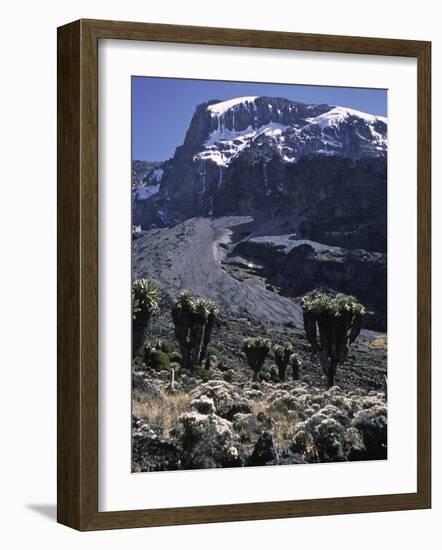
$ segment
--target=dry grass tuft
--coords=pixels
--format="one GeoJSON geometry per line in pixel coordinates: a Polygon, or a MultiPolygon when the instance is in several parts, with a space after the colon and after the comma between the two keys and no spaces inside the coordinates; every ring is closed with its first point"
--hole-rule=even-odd
{"type": "Polygon", "coordinates": [[[159,427],[165,437],[169,436],[172,427],[180,415],[191,410],[190,403],[192,399],[187,393],[177,393],[169,396],[167,401],[162,401],[146,398],[139,394],[134,395],[132,410],[134,415],[146,420],[150,425],[159,427]]]}
{"type": "Polygon", "coordinates": [[[295,430],[297,424],[300,420],[297,414],[282,407],[280,403],[275,406],[270,402],[264,401],[259,401],[251,400],[250,403],[252,408],[253,414],[257,415],[261,412],[272,419],[272,433],[280,449],[286,450],[288,447],[293,437],[295,430]]]}
{"type": "Polygon", "coordinates": [[[369,340],[361,339],[361,343],[362,342],[368,347],[374,349],[379,349],[387,351],[388,345],[388,339],[386,335],[385,336],[383,335],[384,336],[379,336],[370,341],[369,340]]]}

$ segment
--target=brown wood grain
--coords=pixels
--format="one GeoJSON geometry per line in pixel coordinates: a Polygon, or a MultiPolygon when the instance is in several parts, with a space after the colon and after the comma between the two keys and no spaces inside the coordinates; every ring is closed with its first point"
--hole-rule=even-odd
{"type": "Polygon", "coordinates": [[[58,521],[77,528],[80,524],[79,512],[81,499],[80,460],[81,456],[80,437],[80,358],[79,350],[80,310],[79,298],[80,290],[80,185],[80,22],[76,22],[59,30],[58,37],[57,97],[58,107],[57,130],[58,136],[57,167],[57,364],[57,512],[58,521]]]}
{"type": "Polygon", "coordinates": [[[80,20],[58,28],[58,218],[58,401],[57,514],[59,522],[80,530],[106,529],[323,515],[427,508],[431,506],[431,310],[430,250],[431,156],[431,79],[431,46],[429,42],[371,38],[167,25],[111,21],[80,20]],[[418,198],[418,333],[417,390],[418,426],[417,493],[355,497],[127,511],[98,512],[98,121],[98,42],[101,38],[328,52],[416,57],[418,66],[418,198]]]}

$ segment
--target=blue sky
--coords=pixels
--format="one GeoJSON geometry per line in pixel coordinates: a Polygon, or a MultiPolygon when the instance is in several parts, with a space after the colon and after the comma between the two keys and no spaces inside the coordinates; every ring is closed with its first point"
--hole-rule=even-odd
{"type": "Polygon", "coordinates": [[[270,96],[281,97],[307,103],[324,103],[349,107],[376,115],[387,116],[387,90],[355,88],[253,83],[198,80],[144,77],[132,77],[132,158],[138,160],[165,160],[172,157],[176,147],[182,144],[192,116],[197,105],[212,99],[224,100],[242,96],[270,96]]]}

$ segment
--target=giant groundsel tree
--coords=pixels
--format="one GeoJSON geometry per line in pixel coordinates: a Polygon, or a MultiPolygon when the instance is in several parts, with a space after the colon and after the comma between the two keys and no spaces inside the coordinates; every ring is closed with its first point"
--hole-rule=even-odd
{"type": "Polygon", "coordinates": [[[133,280],[132,287],[132,316],[133,320],[132,325],[132,356],[136,357],[142,350],[147,334],[148,325],[153,313],[158,308],[158,300],[159,294],[157,285],[152,281],[144,278],[133,280]]]}
{"type": "Polygon", "coordinates": [[[218,312],[218,306],[213,302],[194,297],[190,291],[182,291],[174,302],[172,309],[172,316],[175,332],[175,336],[179,345],[182,357],[182,367],[191,369],[202,363],[206,356],[212,332],[218,312]]]}
{"type": "Polygon", "coordinates": [[[320,292],[315,292],[304,297],[301,302],[303,311],[305,333],[313,351],[319,358],[322,369],[327,378],[328,386],[333,386],[337,365],[342,364],[346,361],[350,344],[354,342],[361,330],[362,319],[365,313],[365,307],[358,302],[354,296],[339,294],[333,296],[320,292]]]}

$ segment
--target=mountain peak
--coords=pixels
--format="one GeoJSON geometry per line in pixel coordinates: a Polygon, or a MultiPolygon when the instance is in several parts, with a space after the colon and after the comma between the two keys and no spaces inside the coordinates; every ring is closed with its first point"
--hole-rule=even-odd
{"type": "Polygon", "coordinates": [[[317,154],[347,157],[355,160],[364,157],[385,156],[387,148],[387,119],[347,107],[323,104],[308,104],[281,97],[253,96],[243,96],[222,100],[213,99],[197,107],[191,121],[183,146],[177,148],[175,155],[179,158],[183,156],[194,161],[208,161],[225,168],[239,156],[252,150],[254,157],[259,157],[262,150],[267,159],[276,154],[284,162],[296,163],[303,155],[317,154]]]}
{"type": "Polygon", "coordinates": [[[242,97],[238,97],[227,100],[221,101],[217,103],[213,103],[209,102],[207,109],[211,114],[218,115],[223,114],[227,111],[234,107],[247,103],[252,103],[260,96],[246,96],[242,97]]]}
{"type": "Polygon", "coordinates": [[[342,123],[346,122],[351,118],[356,119],[360,119],[369,124],[374,124],[380,121],[387,125],[387,118],[385,117],[374,115],[346,107],[336,106],[332,106],[330,110],[317,117],[309,122],[316,124],[323,129],[327,127],[335,127],[342,123]]]}

